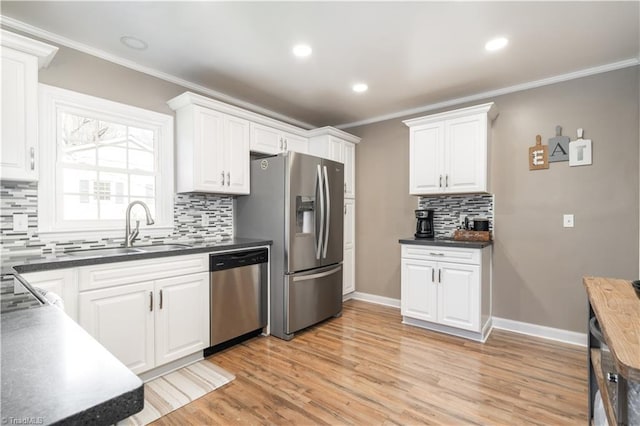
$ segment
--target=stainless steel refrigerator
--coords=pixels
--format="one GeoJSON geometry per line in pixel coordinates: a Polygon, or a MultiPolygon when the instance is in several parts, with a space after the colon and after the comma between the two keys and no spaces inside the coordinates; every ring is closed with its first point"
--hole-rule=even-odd
{"type": "Polygon", "coordinates": [[[344,165],[340,163],[309,155],[290,152],[271,157],[251,160],[251,182],[250,195],[237,197],[235,229],[237,237],[265,238],[273,240],[270,255],[270,326],[271,334],[286,340],[293,338],[294,333],[330,317],[340,315],[342,308],[343,213],[344,165]]]}

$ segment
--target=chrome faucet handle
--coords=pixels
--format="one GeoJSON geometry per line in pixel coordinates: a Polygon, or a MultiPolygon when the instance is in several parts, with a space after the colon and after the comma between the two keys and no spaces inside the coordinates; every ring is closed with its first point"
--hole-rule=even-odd
{"type": "Polygon", "coordinates": [[[139,234],[139,230],[140,220],[136,220],[136,224],[135,228],[131,233],[129,236],[129,244],[132,244],[138,236],[139,234]]]}

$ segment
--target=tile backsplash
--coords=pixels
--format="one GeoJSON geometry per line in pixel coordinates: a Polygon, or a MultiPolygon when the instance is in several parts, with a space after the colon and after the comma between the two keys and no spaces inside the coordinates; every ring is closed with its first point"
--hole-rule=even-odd
{"type": "Polygon", "coordinates": [[[489,219],[490,226],[490,230],[493,230],[494,198],[493,194],[464,194],[460,195],[448,195],[424,197],[420,197],[418,203],[418,208],[423,209],[434,209],[434,229],[436,238],[452,237],[455,230],[459,225],[460,218],[468,216],[470,220],[474,218],[484,218],[489,219]]]}
{"type": "MultiPolygon", "coordinates": [[[[117,246],[122,244],[124,238],[98,238],[87,240],[77,240],[40,238],[37,229],[37,183],[10,182],[2,181],[0,185],[0,252],[3,256],[12,255],[26,255],[74,249],[117,246]],[[13,232],[13,214],[28,214],[28,230],[24,232],[13,232]]],[[[165,235],[141,238],[137,244],[167,241],[217,241],[233,238],[233,198],[229,196],[222,196],[207,194],[176,194],[174,202],[174,229],[165,235]]]]}

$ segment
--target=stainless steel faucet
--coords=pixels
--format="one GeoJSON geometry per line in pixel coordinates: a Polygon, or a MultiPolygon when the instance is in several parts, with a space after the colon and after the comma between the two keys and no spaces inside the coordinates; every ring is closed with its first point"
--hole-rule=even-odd
{"type": "Polygon", "coordinates": [[[151,216],[150,211],[148,207],[144,202],[140,201],[132,201],[128,206],[126,210],[126,219],[125,242],[125,247],[131,247],[133,243],[137,237],[139,233],[139,227],[140,221],[136,219],[136,227],[134,231],[131,231],[130,216],[131,210],[134,205],[139,204],[145,209],[147,225],[153,225],[154,221],[151,216]]]}

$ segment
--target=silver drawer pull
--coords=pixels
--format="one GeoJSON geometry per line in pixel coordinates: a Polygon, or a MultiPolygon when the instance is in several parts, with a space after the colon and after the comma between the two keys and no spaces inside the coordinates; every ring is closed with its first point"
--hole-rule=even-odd
{"type": "Polygon", "coordinates": [[[445,256],[445,254],[443,253],[430,252],[429,254],[433,256],[445,256]]]}
{"type": "Polygon", "coordinates": [[[152,311],[153,311],[153,292],[150,292],[149,295],[150,295],[150,299],[149,310],[152,311]]]}
{"type": "Polygon", "coordinates": [[[30,167],[32,171],[35,169],[35,149],[36,148],[32,147],[30,149],[30,167]]]}
{"type": "Polygon", "coordinates": [[[230,186],[230,172],[227,172],[227,186],[230,186]]]}

